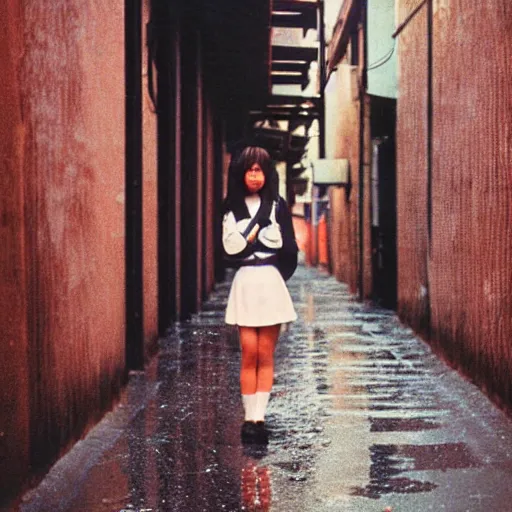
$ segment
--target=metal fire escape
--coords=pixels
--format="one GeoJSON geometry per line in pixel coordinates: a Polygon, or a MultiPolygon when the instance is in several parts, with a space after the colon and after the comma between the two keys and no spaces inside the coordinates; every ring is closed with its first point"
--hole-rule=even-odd
{"type": "Polygon", "coordinates": [[[319,133],[319,155],[323,158],[325,151],[324,106],[325,64],[325,45],[323,11],[323,1],[274,0],[272,4],[271,24],[273,28],[301,29],[303,38],[310,29],[316,30],[318,44],[314,46],[288,46],[273,44],[271,48],[271,93],[263,107],[251,111],[249,119],[253,138],[269,149],[274,159],[286,162],[287,172],[288,193],[302,181],[300,175],[304,170],[300,163],[303,157],[308,139],[308,131],[313,121],[318,119],[319,133]],[[273,94],[274,86],[291,85],[300,87],[302,92],[309,86],[311,65],[313,61],[317,63],[318,87],[313,95],[295,94],[273,94]],[[305,130],[296,130],[303,125],[305,130]],[[283,129],[283,125],[287,125],[288,129],[283,129]],[[279,123],[286,120],[289,123],[279,123]]]}

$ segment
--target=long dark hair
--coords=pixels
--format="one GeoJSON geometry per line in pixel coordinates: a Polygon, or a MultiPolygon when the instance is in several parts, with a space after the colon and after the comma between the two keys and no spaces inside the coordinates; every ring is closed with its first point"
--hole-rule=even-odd
{"type": "Polygon", "coordinates": [[[245,184],[244,179],[246,171],[256,163],[260,166],[263,171],[265,178],[265,184],[259,192],[262,202],[269,211],[273,201],[277,201],[279,197],[279,181],[277,172],[274,164],[268,152],[263,148],[256,146],[247,146],[240,151],[233,152],[228,173],[228,184],[227,195],[224,202],[224,212],[229,211],[239,211],[245,209],[245,198],[248,194],[245,184]]]}

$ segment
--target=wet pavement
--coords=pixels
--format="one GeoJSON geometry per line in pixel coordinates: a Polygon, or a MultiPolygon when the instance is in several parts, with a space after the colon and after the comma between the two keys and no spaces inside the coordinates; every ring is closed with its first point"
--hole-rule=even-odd
{"type": "Polygon", "coordinates": [[[344,285],[314,269],[300,267],[288,284],[300,319],[282,333],[276,353],[276,379],[266,419],[271,433],[268,448],[244,448],[239,440],[242,411],[238,383],[239,352],[236,333],[222,321],[229,283],[220,285],[201,313],[189,322],[176,325],[161,345],[160,353],[144,373],[133,374],[121,404],[55,465],[43,482],[25,496],[21,511],[80,511],[87,512],[156,511],[211,512],[239,510],[289,512],[303,511],[394,512],[446,511],[455,512],[512,512],[512,421],[490,403],[478,389],[436,358],[426,344],[399,322],[393,312],[356,302],[344,285]]]}

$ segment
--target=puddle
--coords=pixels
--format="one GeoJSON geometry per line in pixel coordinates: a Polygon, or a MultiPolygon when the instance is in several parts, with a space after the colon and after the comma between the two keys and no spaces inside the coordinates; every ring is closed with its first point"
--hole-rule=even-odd
{"type": "Polygon", "coordinates": [[[413,445],[374,445],[370,447],[371,466],[370,471],[370,482],[365,487],[357,487],[352,490],[352,495],[375,499],[379,499],[382,495],[392,493],[402,494],[426,492],[432,491],[438,487],[434,482],[418,480],[399,475],[406,472],[433,471],[440,471],[444,472],[451,469],[459,469],[476,468],[480,466],[479,462],[472,455],[465,443],[443,443],[441,444],[413,445]]]}

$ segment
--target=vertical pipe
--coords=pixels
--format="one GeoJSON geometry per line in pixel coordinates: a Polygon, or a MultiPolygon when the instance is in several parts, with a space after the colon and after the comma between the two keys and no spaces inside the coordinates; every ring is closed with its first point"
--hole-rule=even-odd
{"type": "Polygon", "coordinates": [[[176,98],[175,107],[176,113],[174,123],[175,143],[174,147],[175,153],[175,171],[174,190],[175,204],[173,209],[175,222],[174,232],[175,236],[174,241],[174,250],[175,266],[174,270],[175,288],[175,298],[174,296],[176,318],[181,318],[182,298],[181,292],[183,287],[182,278],[183,247],[181,238],[182,220],[182,177],[184,166],[182,156],[182,102],[183,98],[182,73],[182,51],[183,16],[181,10],[176,19],[176,27],[174,36],[175,48],[173,53],[175,61],[175,77],[174,81],[176,93],[176,98]]]}
{"type": "Polygon", "coordinates": [[[125,153],[126,157],[125,166],[125,211],[126,303],[126,337],[125,341],[127,369],[143,369],[144,363],[143,320],[142,210],[142,72],[141,63],[142,57],[141,28],[142,12],[140,0],[125,0],[125,90],[126,94],[125,105],[125,153]]]}
{"type": "Polygon", "coordinates": [[[433,138],[433,48],[433,4],[432,0],[428,0],[427,5],[428,10],[427,13],[427,63],[428,68],[427,72],[428,76],[427,93],[427,204],[428,242],[429,258],[430,256],[432,237],[432,192],[433,138]]]}
{"type": "Polygon", "coordinates": [[[198,194],[197,181],[198,177],[197,156],[198,147],[197,140],[198,135],[197,70],[197,30],[192,19],[184,20],[182,28],[181,81],[181,149],[182,153],[181,178],[181,224],[180,228],[181,244],[181,266],[180,319],[186,319],[197,310],[198,273],[197,269],[198,249],[198,238],[197,234],[198,226],[198,194]]]}
{"type": "Polygon", "coordinates": [[[203,83],[202,92],[200,100],[203,105],[203,112],[201,121],[202,125],[202,143],[201,147],[202,159],[202,166],[200,170],[203,184],[201,201],[203,210],[202,239],[204,260],[201,271],[201,278],[203,283],[201,301],[206,300],[209,294],[209,269],[210,261],[213,257],[213,254],[209,253],[209,247],[208,240],[211,221],[211,207],[209,193],[209,173],[208,146],[209,142],[208,107],[205,78],[203,76],[203,83]]]}
{"type": "Polygon", "coordinates": [[[431,335],[431,308],[430,285],[430,264],[432,253],[432,240],[433,236],[432,229],[432,184],[433,162],[433,94],[434,84],[433,61],[433,0],[428,0],[427,5],[427,69],[428,82],[427,87],[427,229],[428,242],[427,249],[427,260],[426,264],[427,274],[425,286],[427,291],[426,296],[426,322],[427,334],[430,339],[431,335]]]}
{"type": "Polygon", "coordinates": [[[319,144],[320,144],[319,151],[319,158],[325,158],[326,135],[325,118],[325,97],[326,75],[326,62],[325,31],[324,8],[324,1],[320,0],[318,4],[318,17],[319,39],[319,50],[320,86],[320,117],[319,144]]]}
{"type": "Polygon", "coordinates": [[[362,40],[359,49],[361,57],[359,60],[361,69],[361,83],[359,93],[359,102],[360,106],[359,117],[359,167],[358,190],[358,228],[359,234],[358,265],[358,296],[359,300],[364,300],[364,206],[365,152],[365,115],[366,103],[365,99],[367,82],[366,78],[367,66],[367,33],[366,35],[367,27],[366,18],[367,10],[366,0],[362,0],[361,4],[360,27],[360,37],[362,40]]]}
{"type": "Polygon", "coordinates": [[[311,234],[310,257],[310,262],[312,266],[316,266],[318,263],[318,214],[319,189],[318,186],[314,185],[312,187],[311,219],[311,234]]]}
{"type": "Polygon", "coordinates": [[[157,40],[156,48],[158,52],[156,56],[158,101],[157,106],[157,131],[158,217],[158,323],[159,335],[163,336],[167,329],[176,318],[176,282],[175,278],[176,258],[176,221],[175,217],[176,191],[176,122],[176,79],[175,75],[176,59],[175,26],[172,20],[169,5],[161,0],[154,0],[154,22],[158,28],[155,36],[157,40]]]}
{"type": "MultiPolygon", "coordinates": [[[[325,129],[325,95],[326,73],[325,48],[324,1],[319,0],[317,12],[317,22],[319,38],[319,91],[320,95],[319,110],[319,158],[325,158],[325,140],[326,136],[325,129]]],[[[319,262],[318,255],[319,246],[318,239],[318,209],[319,191],[317,186],[313,185],[312,190],[311,225],[311,235],[312,239],[311,256],[311,264],[315,266],[319,262]]]]}
{"type": "Polygon", "coordinates": [[[223,192],[223,186],[224,182],[223,178],[224,166],[223,144],[224,140],[223,133],[223,128],[217,109],[213,114],[213,136],[214,158],[214,204],[213,213],[215,221],[214,226],[214,244],[215,266],[214,273],[216,282],[223,282],[226,276],[225,267],[223,257],[223,251],[221,246],[222,230],[222,214],[223,192]]]}
{"type": "MultiPolygon", "coordinates": [[[[319,36],[320,42],[319,46],[320,50],[320,60],[319,64],[320,72],[320,111],[319,116],[320,120],[319,141],[319,158],[326,158],[326,146],[325,93],[325,89],[327,80],[326,67],[326,53],[325,30],[325,21],[324,0],[319,0],[318,8],[319,14],[319,36]]],[[[320,247],[318,231],[318,202],[315,214],[316,223],[315,230],[315,250],[316,264],[320,262],[319,255],[320,247]]],[[[318,188],[315,187],[314,197],[318,200],[318,188]]]]}
{"type": "Polygon", "coordinates": [[[203,270],[205,267],[205,260],[207,256],[204,251],[205,245],[204,229],[205,225],[204,204],[204,190],[205,186],[204,173],[204,121],[202,57],[202,40],[200,31],[197,30],[194,44],[195,54],[195,74],[196,94],[195,98],[196,106],[196,118],[195,122],[196,138],[196,229],[196,242],[197,246],[196,255],[196,273],[197,277],[196,298],[194,306],[194,311],[198,311],[201,307],[205,285],[203,277],[203,270]]]}

